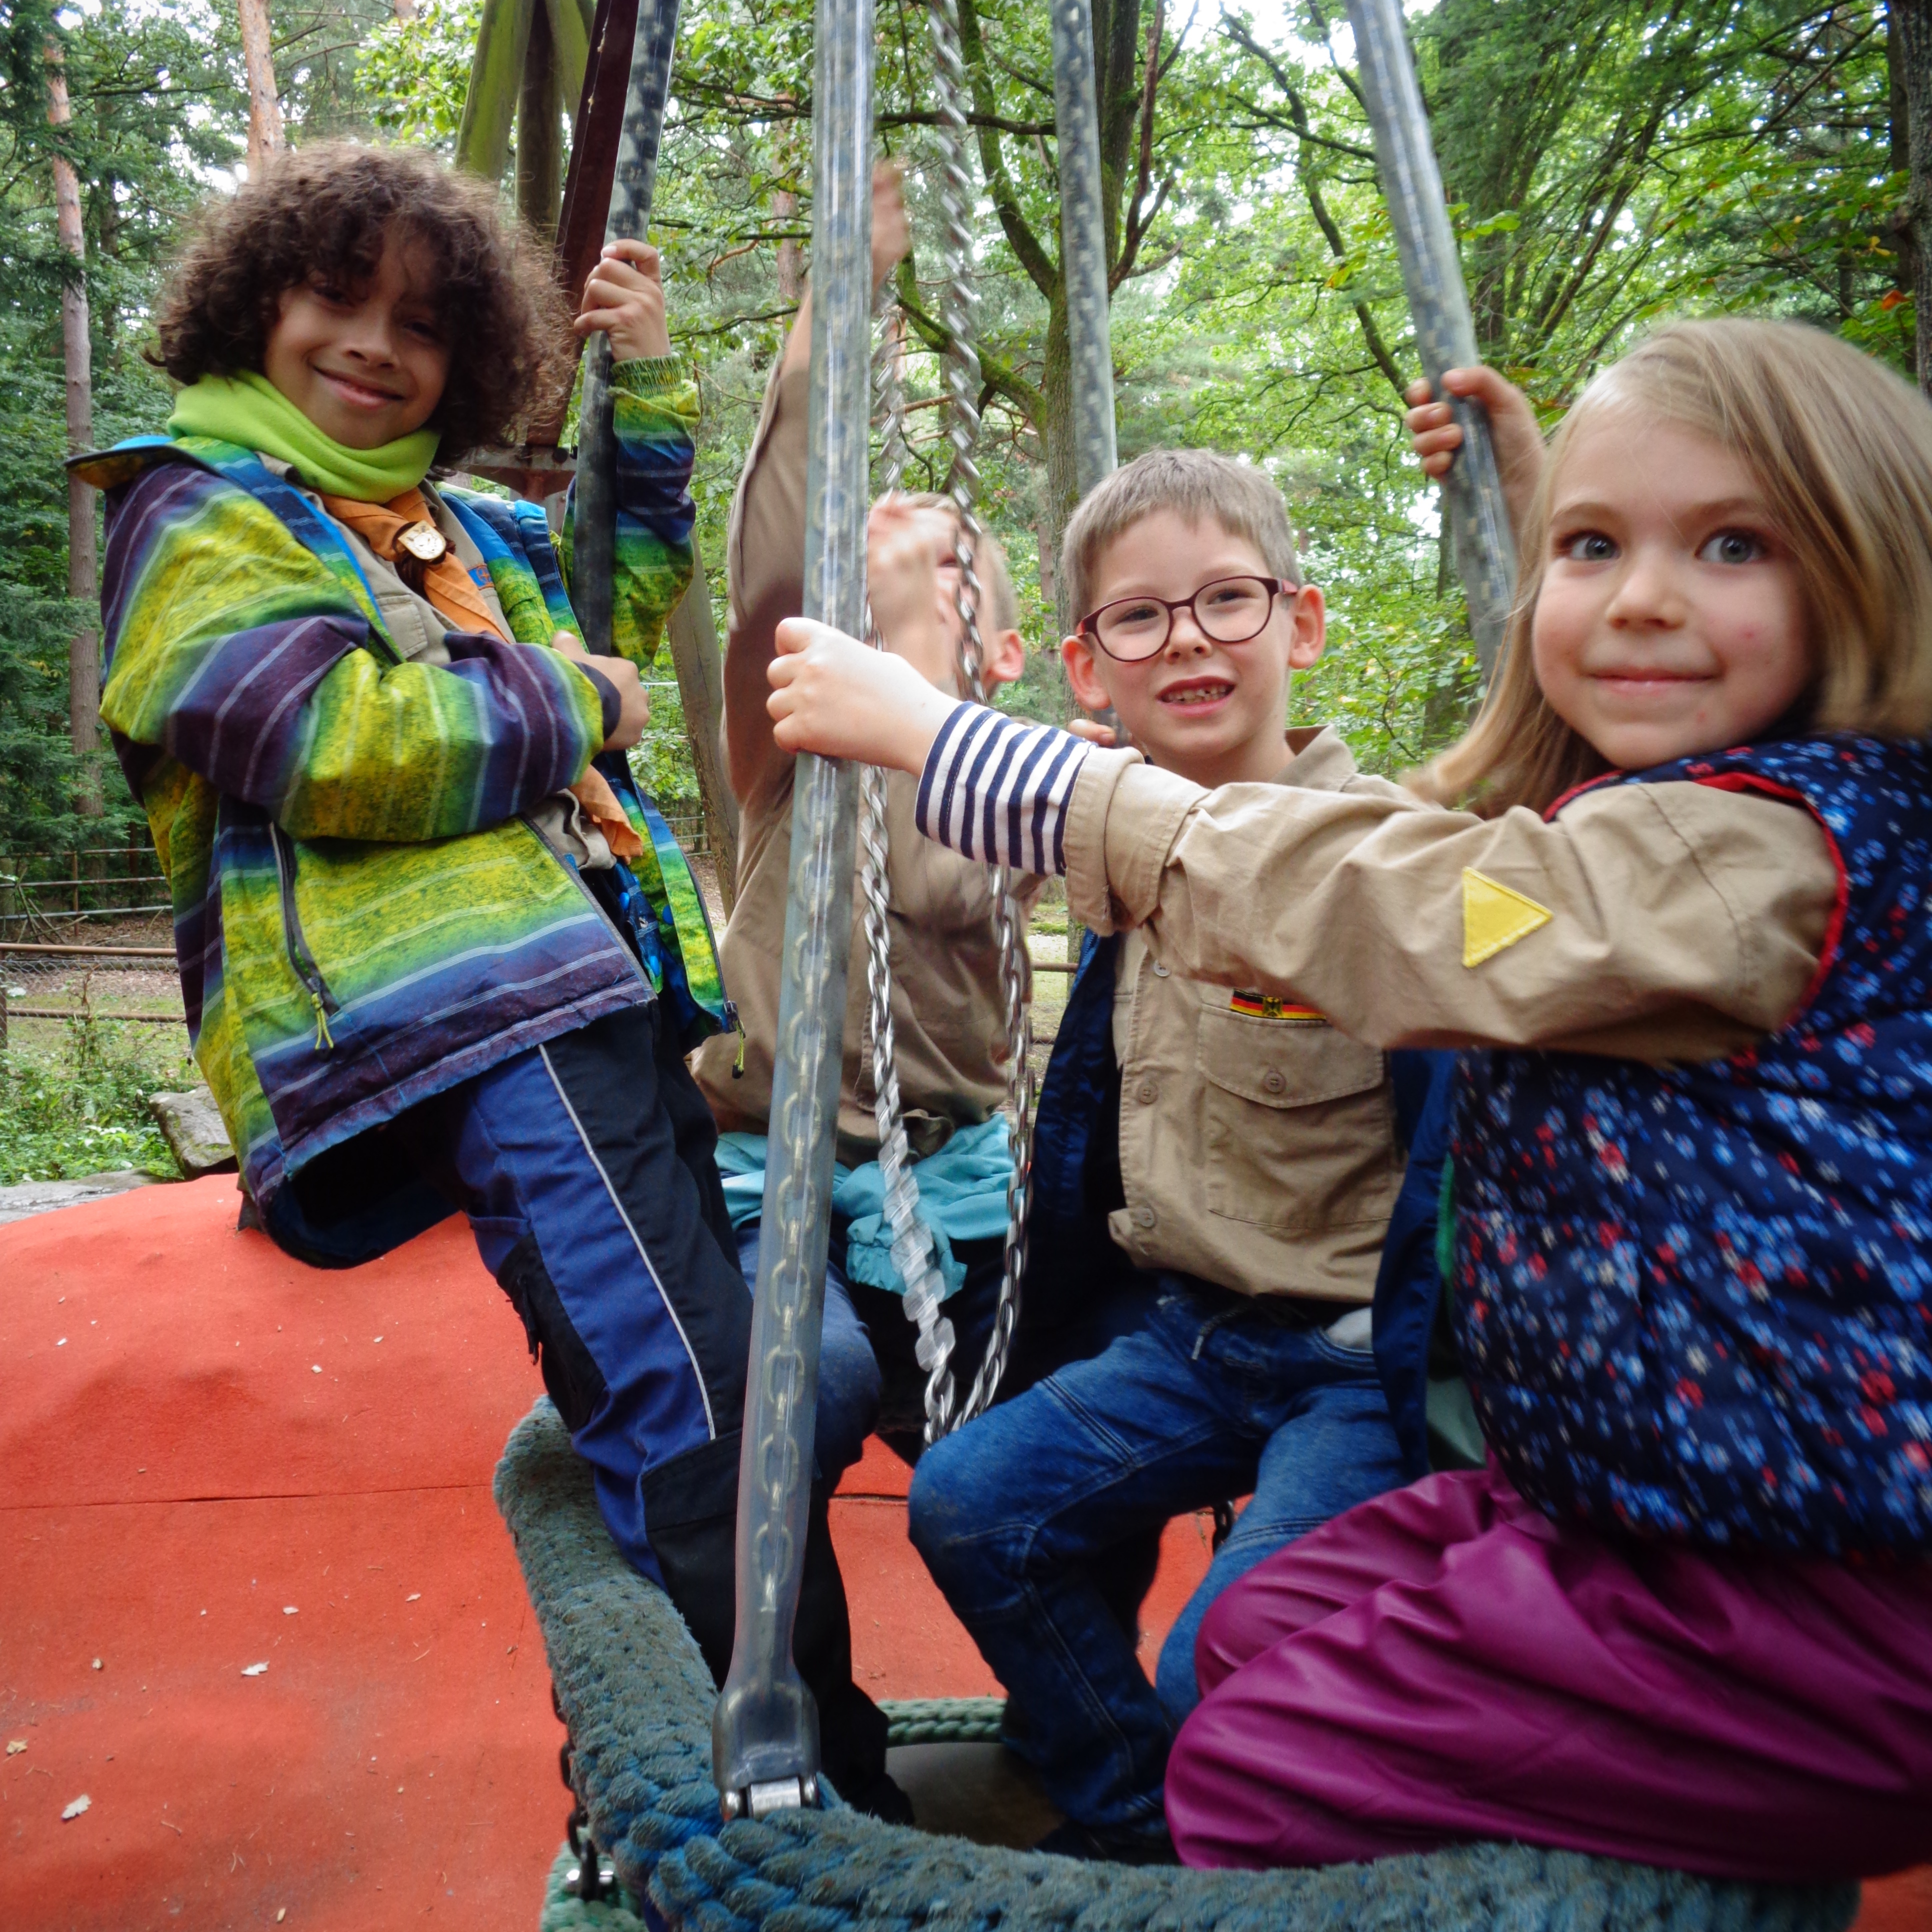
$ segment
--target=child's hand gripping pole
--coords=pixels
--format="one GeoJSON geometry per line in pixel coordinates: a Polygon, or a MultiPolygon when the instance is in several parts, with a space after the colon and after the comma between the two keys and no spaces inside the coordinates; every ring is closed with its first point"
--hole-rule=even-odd
{"type": "Polygon", "coordinates": [[[582,662],[616,691],[620,708],[617,722],[604,742],[604,750],[626,750],[640,742],[650,719],[650,698],[637,668],[627,659],[612,656],[593,658],[575,634],[560,630],[553,633],[551,647],[563,656],[582,662]]]}
{"type": "Polygon", "coordinates": [[[872,650],[828,625],[801,617],[786,620],[776,628],[777,651],[766,671],[773,689],[766,706],[774,720],[774,740],[782,749],[900,770],[916,776],[922,770],[933,742],[958,701],[930,682],[914,664],[895,653],[872,650]]]}

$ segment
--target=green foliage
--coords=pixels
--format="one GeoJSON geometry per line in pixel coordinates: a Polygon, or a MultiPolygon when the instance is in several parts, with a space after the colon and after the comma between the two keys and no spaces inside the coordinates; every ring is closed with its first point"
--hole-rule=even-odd
{"type": "MultiPolygon", "coordinates": [[[[1374,769],[1400,771],[1455,735],[1476,692],[1462,598],[1442,555],[1435,496],[1407,458],[1398,393],[1417,362],[1338,6],[1302,0],[1264,17],[1166,9],[1144,178],[1138,145],[1148,0],[1097,0],[1094,15],[1112,77],[1102,102],[1118,248],[1135,247],[1114,298],[1114,338],[1121,454],[1174,442],[1221,447],[1262,466],[1286,494],[1310,574],[1330,593],[1330,651],[1292,694],[1294,718],[1333,718],[1374,769]]],[[[1483,344],[1553,420],[1590,375],[1658,316],[1688,310],[1746,309],[1804,317],[1906,367],[1916,322],[1893,225],[1906,187],[1877,0],[1416,0],[1412,33],[1483,344]]],[[[696,368],[705,408],[693,494],[721,631],[728,508],[794,300],[781,291],[778,250],[809,243],[812,20],[810,0],[686,0],[655,212],[675,344],[696,368]]],[[[0,848],[70,844],[79,775],[64,743],[67,604],[58,304],[41,48],[52,8],[0,2],[0,848]]],[[[159,274],[195,201],[237,166],[247,120],[232,8],[215,0],[106,0],[62,17],[87,224],[98,441],[160,424],[166,397],[137,353],[159,274]]],[[[1070,710],[1040,551],[1059,527],[1048,476],[1055,348],[1048,328],[1058,221],[1047,15],[1036,0],[976,0],[962,10],[981,56],[973,154],[983,187],[975,262],[986,367],[982,509],[1011,558],[1031,650],[1027,674],[1000,701],[1030,716],[1064,718],[1070,710]]],[[[362,129],[449,151],[460,120],[481,0],[427,0],[404,22],[385,0],[274,0],[278,71],[293,140],[362,129]]],[[[922,8],[879,11],[879,138],[908,167],[915,252],[906,292],[923,313],[937,311],[944,264],[929,121],[937,104],[922,8]]],[[[916,334],[905,361],[916,487],[946,482],[939,365],[916,334]]],[[[664,688],[636,762],[660,796],[694,794],[675,690],[664,688]]]]}
{"type": "Polygon", "coordinates": [[[386,140],[451,152],[460,123],[483,0],[426,0],[412,19],[390,18],[362,40],[356,73],[375,127],[386,140]]]}
{"type": "Polygon", "coordinates": [[[33,1050],[16,1042],[0,1054],[0,1184],[70,1178],[109,1170],[135,1168],[170,1179],[179,1178],[178,1166],[146,1107],[149,1093],[186,1087],[196,1076],[176,1046],[155,1042],[152,1028],[94,1020],[69,1022],[57,1048],[33,1050]]]}
{"type": "MultiPolygon", "coordinates": [[[[1902,358],[1911,328],[1885,222],[1896,203],[1880,8],[1767,0],[1694,5],[1622,0],[1445,0],[1417,13],[1415,38],[1484,343],[1550,415],[1652,318],[1684,308],[1747,308],[1803,316],[1902,358]]],[[[1402,770],[1456,736],[1478,692],[1460,585],[1443,567],[1434,493],[1408,460],[1398,390],[1418,373],[1390,229],[1372,172],[1369,129],[1327,6],[1291,9],[1289,35],[1264,42],[1242,16],[1165,34],[1143,206],[1158,205],[1114,301],[1114,342],[1121,456],[1166,443],[1211,445],[1252,459],[1284,488],[1312,574],[1331,598],[1330,655],[1294,691],[1294,718],[1334,718],[1374,769],[1402,770]]],[[[686,9],[653,233],[664,249],[674,337],[698,364],[706,412],[695,488],[706,554],[720,556],[725,514],[790,306],[778,292],[777,249],[809,235],[810,14],[802,0],[704,0],[686,9]]],[[[1052,119],[1046,16],[1021,0],[981,0],[982,98],[1006,128],[979,133],[976,158],[988,188],[976,260],[986,372],[982,512],[1012,558],[1033,650],[1026,677],[1000,701],[1031,716],[1065,717],[1070,703],[1054,654],[1054,600],[1035,560],[1057,524],[1046,498],[1048,307],[1025,250],[1057,246],[1057,188],[1049,142],[1029,131],[1052,119]]],[[[943,266],[931,140],[918,119],[936,106],[920,9],[881,12],[878,103],[882,144],[905,162],[915,235],[910,297],[931,311],[943,266]]],[[[917,488],[945,480],[938,364],[914,337],[906,364],[917,488]]],[[[1119,205],[1128,220],[1138,188],[1137,154],[1119,205]]]]}
{"type": "MultiPolygon", "coordinates": [[[[626,755],[632,772],[640,787],[658,803],[697,799],[700,790],[692,759],[680,696],[673,680],[661,684],[653,678],[650,692],[651,716],[644,736],[626,755]]],[[[668,670],[670,655],[668,649],[659,652],[658,665],[668,670]]]]}
{"type": "MultiPolygon", "coordinates": [[[[46,122],[45,10],[0,8],[0,146],[8,162],[0,183],[0,850],[59,848],[122,837],[142,817],[111,770],[84,773],[68,744],[68,646],[76,629],[98,625],[98,612],[68,602],[61,290],[70,267],[56,243],[50,172],[56,134],[46,122]],[[106,816],[82,823],[74,803],[87,790],[105,797],[106,816]]],[[[233,122],[210,110],[240,97],[232,91],[231,30],[211,6],[190,4],[160,13],[129,0],[108,0],[70,24],[62,38],[74,119],[58,139],[82,179],[92,331],[95,441],[159,428],[166,414],[166,386],[140,362],[137,347],[157,274],[200,192],[195,174],[230,164],[238,149],[233,122]]]]}

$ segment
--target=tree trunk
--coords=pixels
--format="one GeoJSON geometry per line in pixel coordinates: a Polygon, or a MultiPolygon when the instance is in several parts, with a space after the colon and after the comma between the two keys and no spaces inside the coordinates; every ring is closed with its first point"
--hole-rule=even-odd
{"type": "Polygon", "coordinates": [[[1053,604],[1058,612],[1058,554],[1052,540],[1048,521],[1043,517],[1033,525],[1036,548],[1039,579],[1042,598],[1053,604]]]}
{"type": "Polygon", "coordinates": [[[1130,178],[1139,92],[1143,0],[1092,0],[1091,8],[1106,250],[1110,272],[1119,263],[1124,244],[1120,220],[1130,178]]]}
{"type": "Polygon", "coordinates": [[[1916,338],[1917,376],[1921,391],[1932,397],[1932,0],[1889,0],[1888,47],[1893,75],[1903,84],[1910,185],[1900,230],[1910,248],[1916,338]]]}
{"type": "Polygon", "coordinates": [[[455,150],[456,166],[490,182],[501,181],[508,156],[510,138],[522,89],[526,53],[539,0],[484,0],[455,150]]]}
{"type": "Polygon", "coordinates": [[[250,100],[248,165],[251,179],[258,175],[267,158],[285,146],[284,128],[272,62],[272,39],[266,0],[237,0],[250,100]]]}
{"type": "Polygon", "coordinates": [[[726,778],[722,748],[723,704],[722,668],[706,572],[694,538],[693,575],[686,595],[671,614],[667,628],[691,751],[722,899],[728,918],[735,904],[739,823],[736,805],[726,778]]]}
{"type": "MultiPolygon", "coordinates": [[[[62,300],[67,442],[70,455],[92,446],[91,349],[85,267],[85,242],[78,177],[70,160],[57,151],[52,161],[58,246],[74,265],[63,283],[62,300]]],[[[100,688],[99,632],[90,624],[74,633],[70,644],[70,726],[72,749],[83,764],[76,808],[91,817],[103,811],[98,772],[91,761],[98,747],[100,688]]],[[[68,595],[76,602],[93,606],[98,594],[93,490],[70,475],[68,595]]],[[[62,44],[51,38],[46,44],[50,122],[56,129],[68,127],[72,120],[62,44]]]]}
{"type": "MultiPolygon", "coordinates": [[[[1046,470],[1044,496],[1044,542],[1058,557],[1067,522],[1079,500],[1073,413],[1072,359],[1064,280],[1058,280],[1050,301],[1042,366],[1040,418],[1036,424],[1046,470]]],[[[1069,589],[1062,573],[1056,573],[1054,590],[1056,619],[1061,635],[1067,634],[1078,614],[1067,608],[1069,589]]]]}
{"type": "Polygon", "coordinates": [[[1932,0],[1893,0],[1886,9],[1886,64],[1892,84],[1892,169],[1910,177],[1904,204],[1892,218],[1892,233],[1899,250],[1899,287],[1911,296],[1918,386],[1932,397],[1932,0]]]}
{"type": "Polygon", "coordinates": [[[540,236],[546,248],[554,246],[562,197],[563,158],[562,141],[562,97],[555,45],[548,8],[534,7],[521,79],[517,123],[517,200],[519,214],[540,236]]]}
{"type": "MultiPolygon", "coordinates": [[[[782,299],[796,305],[801,299],[804,289],[802,246],[795,238],[788,238],[778,243],[776,260],[777,284],[782,299]]],[[[796,216],[798,198],[793,191],[781,189],[773,190],[770,197],[770,212],[774,220],[788,221],[796,216]]]]}

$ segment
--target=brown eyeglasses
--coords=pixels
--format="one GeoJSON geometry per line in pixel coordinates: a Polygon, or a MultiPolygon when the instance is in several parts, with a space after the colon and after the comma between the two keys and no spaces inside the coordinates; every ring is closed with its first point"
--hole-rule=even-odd
{"type": "Polygon", "coordinates": [[[1277,578],[1244,575],[1216,580],[1200,588],[1188,598],[1171,601],[1150,595],[1114,600],[1079,620],[1077,632],[1091,637],[1107,655],[1119,662],[1138,662],[1157,655],[1168,643],[1174,614],[1186,609],[1204,635],[1215,641],[1232,644],[1246,641],[1259,634],[1270,621],[1275,597],[1297,586],[1277,578]]]}

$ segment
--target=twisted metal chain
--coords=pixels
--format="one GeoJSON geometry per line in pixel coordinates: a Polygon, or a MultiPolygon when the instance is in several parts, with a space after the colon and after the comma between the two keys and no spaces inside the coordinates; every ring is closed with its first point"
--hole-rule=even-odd
{"type": "MultiPolygon", "coordinates": [[[[956,508],[962,668],[970,698],[986,702],[982,642],[978,620],[981,588],[973,562],[982,532],[975,508],[980,479],[973,452],[980,430],[980,366],[976,349],[977,298],[973,274],[974,190],[966,161],[968,88],[955,0],[930,0],[928,18],[941,120],[937,132],[943,165],[940,192],[944,227],[946,273],[940,313],[947,336],[948,434],[953,449],[948,484],[956,508]]],[[[1029,962],[1024,918],[1006,868],[998,868],[992,878],[995,928],[1006,1010],[1010,1145],[1012,1159],[1002,1283],[992,1334],[958,1420],[969,1421],[990,1403],[1004,1374],[1018,1316],[1027,1247],[1034,1082],[1030,1062],[1029,962]]]]}
{"type": "MultiPolygon", "coordinates": [[[[988,1342],[964,1406],[957,1406],[950,1360],[956,1337],[941,1308],[944,1288],[932,1234],[919,1215],[919,1193],[904,1129],[892,1018],[886,778],[877,768],[866,768],[861,784],[860,875],[868,975],[867,1024],[886,1217],[908,1317],[919,1329],[915,1358],[926,1372],[925,1438],[928,1444],[983,1411],[998,1391],[1016,1328],[1026,1253],[1034,1093],[1024,916],[1005,868],[993,875],[994,918],[1005,1011],[1011,1158],[1002,1284],[988,1342]]],[[[974,190],[965,158],[967,84],[953,0],[932,0],[928,17],[942,110],[940,195],[947,272],[940,310],[950,341],[946,361],[950,492],[955,508],[961,670],[970,697],[985,702],[984,649],[978,618],[982,590],[974,561],[982,532],[975,509],[980,479],[974,454],[980,427],[976,290],[972,278],[974,190]]],[[[888,491],[900,488],[908,456],[898,352],[888,312],[874,358],[874,411],[882,422],[884,483],[888,491]]],[[[868,641],[884,648],[868,606],[868,641]]]]}
{"type": "MultiPolygon", "coordinates": [[[[944,1288],[932,1233],[919,1214],[919,1192],[903,1124],[892,1012],[886,780],[883,770],[868,765],[862,770],[860,825],[860,879],[868,980],[867,1022],[875,1120],[884,1184],[884,1210],[907,1318],[918,1329],[915,1358],[926,1373],[926,1440],[935,1441],[951,1427],[956,1398],[950,1365],[955,1332],[942,1310],[944,1288]]],[[[890,493],[901,488],[908,455],[897,340],[889,296],[874,365],[874,411],[883,421],[884,487],[890,493]]],[[[884,649],[868,598],[866,616],[868,642],[884,649]]]]}

